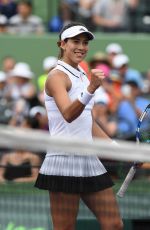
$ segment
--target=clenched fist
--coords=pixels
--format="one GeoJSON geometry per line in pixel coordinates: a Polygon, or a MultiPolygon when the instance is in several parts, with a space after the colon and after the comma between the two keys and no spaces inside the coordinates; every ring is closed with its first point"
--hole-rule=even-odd
{"type": "Polygon", "coordinates": [[[102,82],[105,77],[105,76],[102,70],[98,69],[92,69],[91,72],[91,78],[90,83],[87,89],[89,92],[89,93],[93,94],[97,88],[102,85],[102,82]]]}

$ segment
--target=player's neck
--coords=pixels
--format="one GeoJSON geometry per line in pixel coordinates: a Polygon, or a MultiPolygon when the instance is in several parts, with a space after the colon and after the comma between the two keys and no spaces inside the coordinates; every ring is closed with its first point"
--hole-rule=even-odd
{"type": "Polygon", "coordinates": [[[61,59],[61,60],[71,66],[76,69],[78,69],[78,64],[80,63],[76,63],[71,60],[64,57],[61,59]]]}

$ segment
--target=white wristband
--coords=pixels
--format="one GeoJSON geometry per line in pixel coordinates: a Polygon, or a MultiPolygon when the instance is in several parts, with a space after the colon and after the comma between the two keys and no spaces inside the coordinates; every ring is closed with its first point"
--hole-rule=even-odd
{"type": "Polygon", "coordinates": [[[82,93],[78,96],[78,100],[84,105],[87,105],[94,95],[95,94],[90,94],[87,90],[87,88],[85,91],[81,92],[82,93]]]}
{"type": "Polygon", "coordinates": [[[115,146],[119,146],[119,144],[114,140],[112,140],[111,144],[115,146]]]}

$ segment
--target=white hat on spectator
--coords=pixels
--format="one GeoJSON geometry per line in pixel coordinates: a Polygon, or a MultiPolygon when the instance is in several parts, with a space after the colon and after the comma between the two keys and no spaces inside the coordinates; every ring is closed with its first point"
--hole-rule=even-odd
{"type": "Polygon", "coordinates": [[[5,82],[6,80],[6,74],[2,71],[0,71],[0,82],[5,82]]]}
{"type": "Polygon", "coordinates": [[[21,68],[25,68],[29,70],[31,70],[29,64],[24,62],[19,62],[17,63],[16,63],[15,67],[16,65],[18,69],[18,67],[21,68]]]}
{"type": "Polygon", "coordinates": [[[30,66],[26,63],[22,62],[18,62],[20,63],[17,63],[12,71],[11,70],[9,76],[12,77],[14,76],[22,78],[31,79],[34,75],[30,68],[30,66]]]}
{"type": "Polygon", "coordinates": [[[121,68],[124,64],[125,65],[129,63],[129,57],[127,55],[123,54],[119,54],[115,56],[113,60],[113,64],[114,68],[119,69],[117,68],[121,68]]]}
{"type": "Polygon", "coordinates": [[[95,92],[94,96],[94,100],[95,104],[102,104],[109,105],[107,104],[111,101],[110,100],[108,95],[102,87],[99,87],[95,92]]]}
{"type": "Polygon", "coordinates": [[[122,47],[117,43],[112,43],[108,44],[108,46],[106,48],[106,53],[111,54],[112,53],[119,54],[123,52],[122,47]]]}
{"type": "Polygon", "coordinates": [[[6,16],[4,15],[0,15],[0,25],[6,25],[8,22],[8,20],[6,16]]]}
{"type": "Polygon", "coordinates": [[[50,70],[50,69],[55,67],[57,65],[57,61],[58,59],[57,58],[53,56],[48,56],[50,57],[46,57],[43,61],[43,68],[46,72],[46,70],[50,70]]]}
{"type": "Polygon", "coordinates": [[[29,112],[29,115],[32,117],[34,117],[38,114],[40,114],[44,116],[46,115],[46,109],[44,107],[40,106],[35,106],[31,108],[29,112]]]}

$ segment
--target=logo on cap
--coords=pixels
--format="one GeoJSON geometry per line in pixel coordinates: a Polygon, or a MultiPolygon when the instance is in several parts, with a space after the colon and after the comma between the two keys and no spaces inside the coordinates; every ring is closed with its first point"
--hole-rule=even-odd
{"type": "Polygon", "coordinates": [[[85,29],[84,28],[80,28],[80,31],[85,31],[85,29]]]}

